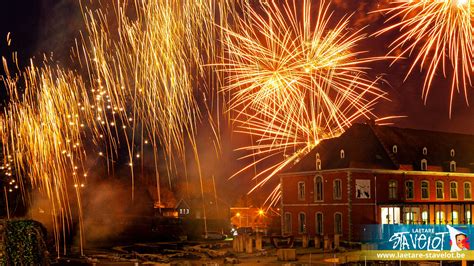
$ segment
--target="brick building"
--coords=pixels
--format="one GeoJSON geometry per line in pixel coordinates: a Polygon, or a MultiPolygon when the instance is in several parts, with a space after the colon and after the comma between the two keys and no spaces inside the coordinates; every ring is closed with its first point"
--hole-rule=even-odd
{"type": "Polygon", "coordinates": [[[474,135],[399,128],[369,124],[355,124],[339,137],[323,141],[291,168],[280,174],[281,190],[282,194],[281,203],[282,233],[296,235],[326,235],[341,234],[342,239],[350,241],[366,240],[369,234],[364,234],[367,224],[394,224],[401,223],[424,224],[457,224],[472,223],[472,187],[474,180],[474,135]]]}

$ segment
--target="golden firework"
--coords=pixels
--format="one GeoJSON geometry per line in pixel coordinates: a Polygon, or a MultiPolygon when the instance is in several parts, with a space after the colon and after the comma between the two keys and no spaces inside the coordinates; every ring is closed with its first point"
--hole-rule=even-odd
{"type": "Polygon", "coordinates": [[[390,15],[389,21],[393,21],[400,17],[401,22],[396,22],[379,31],[377,35],[396,29],[400,29],[401,35],[392,42],[390,54],[394,54],[398,50],[402,51],[396,54],[395,60],[399,60],[405,57],[414,57],[413,61],[407,75],[411,74],[418,65],[422,69],[426,69],[422,94],[425,105],[435,76],[441,72],[444,77],[450,76],[451,80],[449,113],[451,117],[454,91],[463,92],[467,104],[468,102],[468,89],[472,84],[472,76],[474,72],[473,57],[473,36],[474,0],[397,0],[392,2],[392,7],[381,10],[390,15]]]}

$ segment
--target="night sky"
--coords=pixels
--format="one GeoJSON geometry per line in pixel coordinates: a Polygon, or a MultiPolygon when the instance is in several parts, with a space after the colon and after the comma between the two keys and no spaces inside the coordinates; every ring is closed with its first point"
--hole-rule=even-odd
{"type": "MultiPolygon", "coordinates": [[[[0,10],[0,54],[9,58],[12,51],[18,51],[20,64],[26,64],[30,57],[41,58],[43,53],[49,54],[53,52],[55,60],[66,67],[70,62],[69,57],[70,47],[74,45],[74,40],[83,26],[80,10],[76,1],[64,0],[24,0],[20,1],[4,1],[0,10]],[[7,48],[6,41],[6,34],[11,31],[12,46],[7,48]]],[[[388,63],[380,63],[372,65],[373,69],[370,74],[374,77],[381,75],[389,83],[382,83],[381,87],[389,93],[390,101],[382,101],[377,107],[377,112],[380,116],[389,115],[404,115],[409,117],[394,121],[396,126],[409,127],[433,130],[441,130],[474,134],[474,109],[467,106],[462,94],[456,94],[452,118],[449,118],[448,109],[450,83],[442,77],[441,73],[436,79],[425,107],[421,95],[423,73],[419,73],[418,69],[403,83],[409,60],[407,60],[388,67],[388,63]]],[[[338,13],[353,13],[352,18],[354,27],[359,28],[366,24],[366,32],[373,33],[383,24],[384,18],[380,13],[367,13],[378,6],[378,1],[358,2],[334,0],[333,5],[338,13]]],[[[395,31],[390,34],[375,38],[369,38],[361,49],[369,51],[374,55],[383,55],[386,51],[391,36],[397,36],[395,31]]]]}
{"type": "MultiPolygon", "coordinates": [[[[43,53],[53,54],[56,62],[65,67],[74,68],[69,57],[71,47],[74,45],[74,39],[79,36],[79,31],[83,29],[83,23],[78,1],[70,0],[22,0],[21,4],[17,1],[4,1],[0,10],[0,54],[10,59],[12,51],[18,51],[20,66],[28,63],[29,58],[34,57],[39,63],[43,53]],[[12,45],[7,48],[6,39],[7,32],[11,32],[12,45]]],[[[474,107],[470,108],[466,105],[463,94],[456,94],[451,120],[448,113],[450,83],[449,79],[444,79],[441,74],[435,79],[426,106],[421,98],[423,79],[423,73],[419,73],[417,69],[407,80],[403,82],[410,61],[406,60],[389,67],[389,62],[381,62],[370,65],[373,69],[368,73],[372,77],[382,76],[386,82],[381,83],[380,87],[388,92],[390,101],[381,101],[374,112],[380,116],[396,115],[408,117],[393,121],[396,126],[413,128],[474,134],[474,107]]],[[[352,13],[353,30],[366,26],[365,31],[369,34],[376,32],[382,26],[385,19],[381,13],[371,13],[378,5],[378,1],[369,1],[363,2],[355,1],[333,0],[336,16],[352,13]]],[[[361,45],[360,50],[368,50],[370,55],[379,56],[385,55],[391,39],[398,34],[394,31],[382,37],[371,37],[361,45]]],[[[230,145],[228,137],[224,137],[224,154],[221,158],[227,161],[236,160],[238,156],[231,151],[237,147],[230,145]]],[[[1,98],[4,99],[5,93],[1,84],[1,98]]],[[[237,168],[227,167],[227,171],[237,170],[237,168]]],[[[474,99],[471,95],[471,102],[474,106],[474,99]]],[[[229,173],[220,173],[224,176],[229,176],[229,173]]],[[[473,94],[472,87],[469,92],[473,94]]]]}

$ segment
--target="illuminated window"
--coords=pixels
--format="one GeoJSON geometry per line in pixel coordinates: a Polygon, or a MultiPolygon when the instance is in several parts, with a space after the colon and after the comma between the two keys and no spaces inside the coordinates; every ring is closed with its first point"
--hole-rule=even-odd
{"type": "Polygon", "coordinates": [[[436,199],[444,199],[444,183],[441,181],[436,181],[436,199]]]}
{"type": "Polygon", "coordinates": [[[336,199],[341,199],[342,197],[342,183],[340,179],[335,179],[333,183],[333,198],[336,199]]]}
{"type": "Polygon", "coordinates": [[[317,212],[315,216],[315,224],[316,234],[318,235],[322,235],[323,233],[323,214],[321,212],[317,212]]]}
{"type": "Polygon", "coordinates": [[[459,224],[459,216],[457,211],[453,211],[452,214],[452,218],[451,216],[452,220],[452,224],[459,224]]]}
{"type": "Polygon", "coordinates": [[[389,180],[388,187],[388,193],[389,199],[395,199],[397,198],[398,188],[398,181],[394,180],[389,180]]]}
{"type": "Polygon", "coordinates": [[[427,181],[421,181],[421,198],[424,199],[429,199],[429,182],[427,181]]]}
{"type": "Polygon", "coordinates": [[[445,223],[445,215],[444,211],[437,211],[436,214],[436,224],[441,224],[445,223]]]}
{"type": "Polygon", "coordinates": [[[450,198],[453,199],[457,199],[458,197],[457,186],[457,182],[453,181],[454,182],[450,182],[450,198]]]}
{"type": "Polygon", "coordinates": [[[425,146],[422,151],[423,155],[427,155],[427,149],[425,146]]]}
{"type": "Polygon", "coordinates": [[[451,157],[454,157],[455,155],[455,150],[453,149],[451,149],[450,153],[451,157]]]}
{"type": "Polygon", "coordinates": [[[345,153],[343,149],[341,149],[340,152],[340,158],[343,159],[345,158],[345,153]]]}
{"type": "Polygon", "coordinates": [[[467,224],[471,224],[471,214],[470,210],[467,210],[465,214],[465,219],[467,224]]]}
{"type": "Polygon", "coordinates": [[[405,215],[405,223],[408,224],[413,224],[415,214],[413,213],[415,212],[406,212],[405,215]]]}
{"type": "Polygon", "coordinates": [[[298,182],[298,199],[300,200],[304,200],[305,198],[305,182],[301,181],[302,182],[298,182]]]}
{"type": "Polygon", "coordinates": [[[323,199],[323,180],[321,176],[317,176],[315,179],[315,201],[322,201],[323,199]]]}
{"type": "Polygon", "coordinates": [[[300,212],[298,216],[298,232],[301,234],[306,232],[306,216],[304,212],[300,212]]]}
{"type": "Polygon", "coordinates": [[[469,182],[465,182],[464,185],[464,198],[466,199],[470,199],[472,198],[471,193],[471,183],[469,182]]]}
{"type": "Polygon", "coordinates": [[[337,234],[342,234],[342,214],[337,212],[334,216],[334,233],[337,234]]]}
{"type": "Polygon", "coordinates": [[[413,199],[414,195],[414,182],[412,181],[406,181],[405,184],[405,191],[406,199],[413,199]]]}
{"type": "Polygon", "coordinates": [[[398,151],[398,149],[397,145],[393,145],[392,150],[395,155],[398,151]]]}
{"type": "Polygon", "coordinates": [[[429,223],[428,218],[428,213],[427,211],[423,211],[422,214],[422,220],[423,224],[427,224],[429,223]]]}

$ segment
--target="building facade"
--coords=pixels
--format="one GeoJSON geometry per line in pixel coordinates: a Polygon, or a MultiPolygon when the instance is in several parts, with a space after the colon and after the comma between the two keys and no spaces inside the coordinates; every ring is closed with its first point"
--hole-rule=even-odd
{"type": "Polygon", "coordinates": [[[472,224],[472,209],[473,205],[472,190],[474,179],[473,167],[474,157],[474,136],[461,134],[399,128],[369,124],[355,124],[339,137],[322,141],[319,145],[293,166],[280,175],[282,197],[281,202],[282,234],[304,235],[329,235],[340,234],[342,239],[349,241],[363,241],[374,236],[366,233],[369,224],[472,224]]]}

